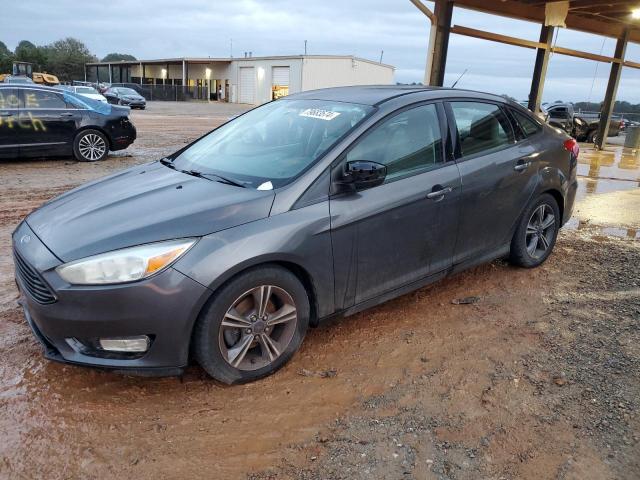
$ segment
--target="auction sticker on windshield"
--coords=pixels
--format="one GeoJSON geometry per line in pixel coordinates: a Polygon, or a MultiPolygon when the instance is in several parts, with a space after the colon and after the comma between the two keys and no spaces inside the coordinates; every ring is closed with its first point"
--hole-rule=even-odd
{"type": "Polygon", "coordinates": [[[329,121],[335,118],[340,115],[340,112],[337,112],[320,109],[309,108],[301,112],[299,115],[300,116],[319,119],[329,121]]]}

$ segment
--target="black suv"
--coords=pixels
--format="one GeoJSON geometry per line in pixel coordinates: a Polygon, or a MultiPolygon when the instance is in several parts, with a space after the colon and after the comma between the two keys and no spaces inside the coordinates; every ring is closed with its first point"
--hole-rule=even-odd
{"type": "Polygon", "coordinates": [[[129,108],[114,106],[80,96],[72,92],[52,88],[33,85],[0,84],[0,158],[11,159],[26,157],[65,156],[73,154],[80,161],[97,161],[105,158],[108,152],[127,148],[136,139],[136,129],[128,118],[129,108]]]}

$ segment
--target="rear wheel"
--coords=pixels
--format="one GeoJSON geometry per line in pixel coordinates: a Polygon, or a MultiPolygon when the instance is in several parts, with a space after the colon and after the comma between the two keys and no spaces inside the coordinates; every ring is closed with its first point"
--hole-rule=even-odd
{"type": "Polygon", "coordinates": [[[511,243],[510,260],[512,264],[528,268],[536,267],[543,263],[551,253],[555,244],[561,220],[557,203],[554,197],[549,194],[543,194],[525,211],[520,220],[515,232],[511,243]]]}
{"type": "Polygon", "coordinates": [[[305,288],[291,272],[276,266],[266,266],[247,271],[232,280],[216,293],[196,324],[193,337],[195,358],[208,374],[220,381],[228,384],[248,382],[268,375],[279,369],[291,358],[302,342],[308,327],[310,310],[308,297],[305,288]]]}
{"type": "Polygon", "coordinates": [[[108,155],[109,149],[109,144],[105,135],[99,131],[91,129],[87,129],[82,131],[75,136],[73,147],[75,158],[81,161],[93,162],[103,160],[108,155]]]}
{"type": "Polygon", "coordinates": [[[597,132],[598,131],[594,130],[588,133],[586,141],[588,143],[594,143],[596,142],[596,138],[597,132]]]}

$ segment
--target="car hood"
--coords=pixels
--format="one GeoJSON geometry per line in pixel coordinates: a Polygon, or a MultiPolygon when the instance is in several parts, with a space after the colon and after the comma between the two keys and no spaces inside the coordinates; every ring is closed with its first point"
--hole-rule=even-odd
{"type": "Polygon", "coordinates": [[[270,211],[275,194],[271,192],[238,187],[185,174],[155,162],[129,169],[100,180],[81,186],[62,195],[45,204],[27,217],[27,223],[44,244],[60,259],[66,262],[92,255],[130,246],[164,240],[187,237],[197,237],[267,217],[270,211]]]}

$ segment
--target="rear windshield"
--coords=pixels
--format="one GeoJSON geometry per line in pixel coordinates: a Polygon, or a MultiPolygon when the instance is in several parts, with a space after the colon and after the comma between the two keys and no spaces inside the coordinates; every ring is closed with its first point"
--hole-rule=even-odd
{"type": "Polygon", "coordinates": [[[223,125],[198,141],[175,157],[174,163],[177,168],[221,175],[250,187],[266,189],[279,187],[288,183],[319,159],[333,144],[356,126],[374,109],[370,106],[332,101],[282,99],[261,106],[223,125]]]}

